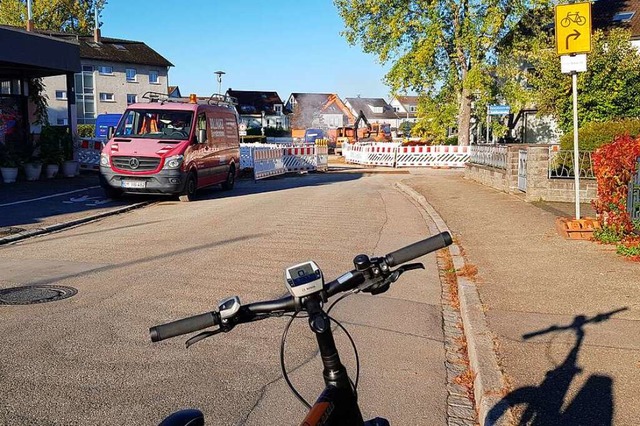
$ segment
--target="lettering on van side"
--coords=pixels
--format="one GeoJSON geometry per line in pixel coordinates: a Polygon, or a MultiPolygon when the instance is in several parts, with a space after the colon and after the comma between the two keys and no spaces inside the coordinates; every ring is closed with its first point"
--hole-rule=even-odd
{"type": "Polygon", "coordinates": [[[220,118],[210,118],[209,121],[211,132],[213,138],[218,138],[225,137],[225,132],[224,119],[220,118]]]}

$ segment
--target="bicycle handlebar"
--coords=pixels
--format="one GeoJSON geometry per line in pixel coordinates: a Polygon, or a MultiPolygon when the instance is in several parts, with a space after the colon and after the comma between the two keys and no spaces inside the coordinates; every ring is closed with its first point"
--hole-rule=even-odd
{"type": "MultiPolygon", "coordinates": [[[[202,314],[151,327],[149,330],[152,343],[177,336],[190,333],[221,324],[220,316],[217,310],[202,314]]],[[[450,232],[443,232],[395,251],[381,258],[389,267],[396,266],[445,247],[452,243],[450,232]]],[[[277,313],[293,312],[299,309],[299,302],[292,296],[286,296],[279,299],[252,303],[242,306],[236,315],[236,323],[251,321],[260,315],[265,315],[277,313]]],[[[352,290],[362,283],[367,279],[363,271],[352,270],[333,281],[325,285],[325,293],[328,298],[338,293],[352,290]]]]}
{"type": "Polygon", "coordinates": [[[452,238],[449,232],[446,231],[410,245],[395,251],[385,256],[385,260],[388,266],[391,267],[405,263],[434,251],[438,250],[452,244],[452,238]]]}
{"type": "Polygon", "coordinates": [[[151,327],[149,331],[152,342],[157,342],[169,338],[197,331],[213,326],[218,325],[220,322],[219,314],[214,311],[185,318],[168,323],[151,327]]]}

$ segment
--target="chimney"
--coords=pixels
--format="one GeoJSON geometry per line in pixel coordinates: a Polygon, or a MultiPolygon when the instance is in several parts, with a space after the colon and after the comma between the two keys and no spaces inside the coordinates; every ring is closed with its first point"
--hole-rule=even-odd
{"type": "Polygon", "coordinates": [[[28,17],[26,30],[31,32],[34,29],[32,15],[32,2],[31,0],[27,0],[27,13],[28,17]]]}
{"type": "Polygon", "coordinates": [[[97,7],[96,6],[94,13],[94,21],[95,19],[94,26],[94,42],[96,43],[100,43],[101,41],[101,32],[99,28],[99,12],[97,7]]]}

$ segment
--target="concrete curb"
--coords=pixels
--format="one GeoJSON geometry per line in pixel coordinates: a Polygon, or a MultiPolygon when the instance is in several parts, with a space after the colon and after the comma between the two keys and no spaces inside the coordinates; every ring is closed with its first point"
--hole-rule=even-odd
{"type": "Polygon", "coordinates": [[[39,235],[41,235],[86,223],[102,218],[122,213],[142,207],[151,204],[153,201],[144,201],[112,210],[81,218],[48,226],[43,228],[21,232],[0,238],[0,245],[8,244],[39,235]]]}
{"type": "MultiPolygon", "coordinates": [[[[488,327],[481,300],[475,284],[464,277],[457,276],[458,289],[461,315],[468,349],[468,355],[472,370],[476,375],[474,381],[474,394],[479,423],[484,426],[495,425],[510,425],[514,424],[512,416],[508,406],[502,399],[507,385],[498,363],[494,345],[493,337],[488,327]],[[492,410],[502,416],[496,420],[492,410]]],[[[399,182],[396,187],[417,202],[424,209],[434,222],[440,232],[448,231],[447,225],[437,212],[427,201],[425,197],[406,185],[399,182]]],[[[465,261],[460,247],[454,242],[448,249],[453,261],[455,269],[459,270],[465,266],[465,261]]]]}

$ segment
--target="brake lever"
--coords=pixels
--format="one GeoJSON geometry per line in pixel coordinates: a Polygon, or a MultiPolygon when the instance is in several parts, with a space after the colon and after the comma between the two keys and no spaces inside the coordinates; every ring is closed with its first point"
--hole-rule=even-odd
{"type": "Polygon", "coordinates": [[[209,337],[211,337],[224,331],[226,331],[222,329],[218,329],[216,330],[208,331],[200,333],[196,336],[192,337],[185,342],[185,345],[187,349],[191,346],[209,337]]]}
{"type": "Polygon", "coordinates": [[[396,271],[400,270],[402,271],[401,274],[404,272],[411,270],[420,269],[425,269],[424,265],[421,263],[413,263],[409,264],[406,264],[397,269],[396,270],[396,271]]]}
{"type": "Polygon", "coordinates": [[[395,270],[390,273],[380,284],[375,284],[368,288],[363,290],[363,291],[371,293],[373,295],[381,294],[387,291],[392,283],[396,282],[403,273],[410,270],[421,269],[425,269],[423,263],[413,263],[411,264],[406,264],[399,267],[395,270]]]}

